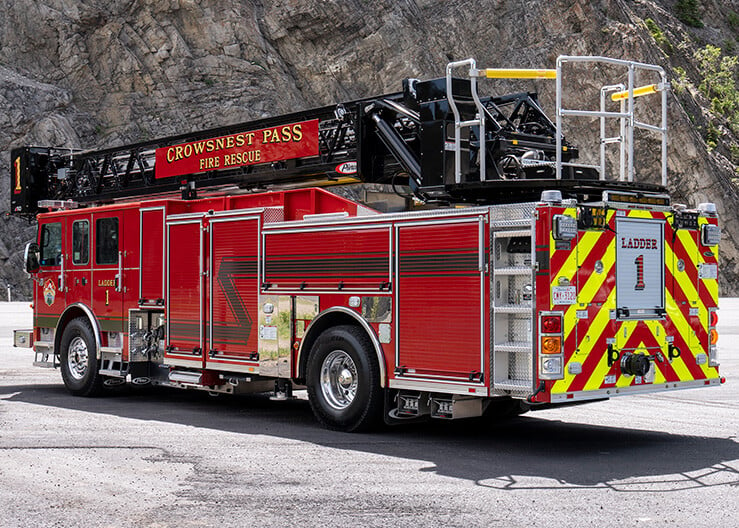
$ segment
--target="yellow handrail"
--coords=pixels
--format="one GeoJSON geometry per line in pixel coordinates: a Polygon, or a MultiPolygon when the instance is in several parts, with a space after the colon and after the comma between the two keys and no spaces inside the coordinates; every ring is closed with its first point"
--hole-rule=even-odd
{"type": "Polygon", "coordinates": [[[556,70],[552,69],[485,69],[484,72],[486,78],[507,79],[556,79],[556,70]]]}
{"type": "MultiPolygon", "coordinates": [[[[637,97],[655,93],[660,90],[658,84],[652,84],[639,87],[633,89],[633,97],[637,97]]],[[[627,99],[629,94],[629,90],[624,90],[611,94],[611,100],[616,101],[627,99]]]]}

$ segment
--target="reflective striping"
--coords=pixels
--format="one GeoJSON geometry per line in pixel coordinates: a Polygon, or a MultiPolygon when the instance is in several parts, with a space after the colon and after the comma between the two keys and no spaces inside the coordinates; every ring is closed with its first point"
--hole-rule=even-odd
{"type": "MultiPolygon", "coordinates": [[[[565,352],[564,379],[553,382],[550,395],[597,393],[608,389],[624,389],[665,390],[667,384],[719,379],[718,368],[696,362],[697,354],[707,354],[708,332],[708,309],[717,305],[718,281],[714,279],[698,279],[699,267],[702,263],[715,264],[717,247],[703,247],[695,230],[673,229],[673,214],[659,211],[636,210],[618,211],[610,209],[606,220],[611,229],[580,231],[568,249],[560,242],[559,248],[549,232],[549,289],[559,285],[562,277],[577,287],[577,303],[569,306],[552,306],[550,292],[545,309],[563,309],[565,352]],[[665,318],[615,319],[616,299],[615,281],[617,240],[613,231],[616,217],[663,221],[665,226],[662,232],[665,318]],[[625,351],[656,356],[648,376],[654,379],[646,383],[635,376],[621,374],[620,361],[608,367],[608,342],[613,342],[620,358],[625,351]],[[671,344],[680,349],[681,356],[669,361],[668,352],[671,344]],[[569,365],[578,363],[580,374],[570,374],[569,365]],[[601,273],[594,272],[596,262],[601,273]],[[663,361],[658,360],[657,353],[662,355],[663,361]]],[[[573,214],[572,209],[566,209],[563,214],[573,214]]],[[[704,218],[700,218],[701,225],[709,221],[704,218]]]]}
{"type": "Polygon", "coordinates": [[[615,290],[613,290],[609,297],[610,302],[604,304],[587,326],[587,333],[579,343],[579,352],[578,357],[584,358],[582,370],[583,374],[579,375],[569,387],[565,387],[563,392],[582,390],[588,390],[588,385],[598,376],[598,369],[605,369],[597,383],[598,388],[608,370],[605,352],[607,348],[607,335],[605,331],[611,322],[609,305],[615,302],[615,290]],[[588,372],[593,374],[588,376],[588,372]]]}

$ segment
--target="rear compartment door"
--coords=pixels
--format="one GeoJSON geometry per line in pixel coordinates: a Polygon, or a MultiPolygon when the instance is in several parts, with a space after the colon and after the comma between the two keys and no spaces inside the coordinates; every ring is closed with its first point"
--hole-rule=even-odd
{"type": "MultiPolygon", "coordinates": [[[[666,352],[665,345],[667,337],[666,323],[665,268],[665,218],[656,218],[651,213],[633,213],[627,217],[617,217],[615,221],[616,241],[616,324],[615,348],[621,355],[633,353],[655,357],[666,352]]],[[[603,387],[626,387],[665,381],[664,372],[669,366],[655,360],[646,376],[633,376],[624,374],[618,364],[614,363],[604,381],[603,387]]]]}
{"type": "Polygon", "coordinates": [[[258,266],[260,255],[260,215],[244,215],[211,218],[209,225],[209,252],[210,258],[208,279],[209,283],[209,349],[206,363],[209,368],[250,372],[255,372],[259,365],[258,348],[259,277],[258,266]]]}
{"type": "Polygon", "coordinates": [[[484,314],[485,298],[485,242],[484,216],[469,218],[451,219],[396,225],[397,314],[396,377],[403,379],[423,378],[431,380],[461,383],[484,383],[486,371],[484,358],[485,326],[490,319],[484,314]]]}
{"type": "Polygon", "coordinates": [[[620,217],[616,219],[616,309],[619,318],[642,319],[663,317],[665,312],[664,220],[649,218],[620,217]]]}

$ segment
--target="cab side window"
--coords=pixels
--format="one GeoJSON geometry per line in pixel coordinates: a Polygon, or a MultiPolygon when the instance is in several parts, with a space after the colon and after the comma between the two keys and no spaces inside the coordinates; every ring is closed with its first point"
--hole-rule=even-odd
{"type": "Polygon", "coordinates": [[[86,219],[81,221],[74,221],[72,229],[72,240],[73,264],[87,264],[89,261],[89,223],[86,219]]]}
{"type": "Polygon", "coordinates": [[[43,224],[41,228],[40,249],[40,266],[57,266],[61,265],[62,247],[62,228],[60,222],[43,224]]]}
{"type": "Polygon", "coordinates": [[[118,218],[103,218],[96,220],[95,227],[95,258],[96,264],[118,264],[118,218]]]}

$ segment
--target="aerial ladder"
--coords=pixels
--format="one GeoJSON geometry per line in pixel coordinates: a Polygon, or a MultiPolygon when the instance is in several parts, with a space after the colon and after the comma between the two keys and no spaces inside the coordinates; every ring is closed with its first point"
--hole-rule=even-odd
{"type": "MultiPolygon", "coordinates": [[[[233,188],[257,190],[269,188],[355,182],[386,184],[409,190],[424,203],[503,203],[536,199],[543,189],[559,188],[569,197],[615,185],[657,191],[663,187],[634,182],[631,172],[605,184],[605,165],[577,165],[578,149],[563,137],[561,119],[567,115],[588,115],[621,120],[621,132],[617,138],[606,138],[603,125],[601,145],[619,141],[622,151],[631,147],[630,161],[633,157],[633,113],[634,97],[659,89],[665,95],[666,81],[634,90],[634,71],[629,70],[630,85],[623,84],[608,87],[609,95],[619,94],[620,112],[566,110],[561,107],[561,70],[563,65],[581,58],[562,58],[556,70],[478,69],[473,59],[449,64],[444,78],[428,80],[404,79],[402,91],[274,117],[104,149],[85,150],[57,147],[24,147],[11,151],[12,175],[11,213],[31,216],[40,210],[72,204],[104,203],[127,198],[181,192],[184,198],[196,198],[199,191],[233,188]],[[177,145],[189,149],[217,138],[242,138],[302,122],[316,128],[314,145],[309,151],[295,151],[266,160],[245,157],[214,165],[202,164],[174,172],[165,166],[177,156],[177,145]],[[557,117],[555,123],[543,112],[536,92],[523,92],[500,96],[481,96],[477,85],[481,78],[552,79],[557,83],[557,117]]],[[[651,128],[665,135],[665,123],[651,128]]]]}

